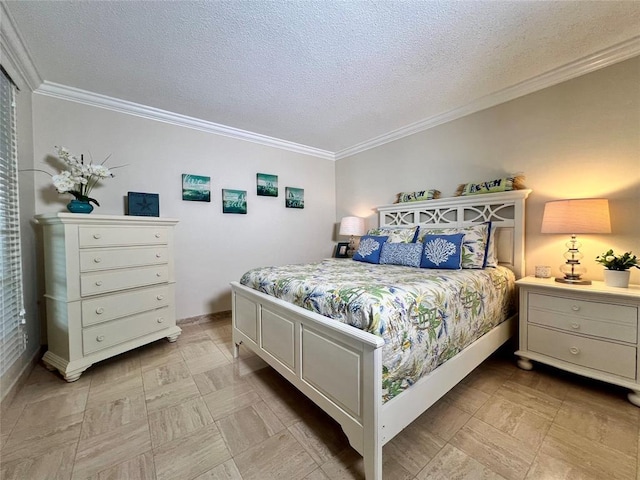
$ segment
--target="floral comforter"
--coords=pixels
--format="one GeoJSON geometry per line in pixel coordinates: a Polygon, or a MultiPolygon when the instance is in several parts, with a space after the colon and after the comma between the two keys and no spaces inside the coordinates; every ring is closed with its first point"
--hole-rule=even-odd
{"type": "Polygon", "coordinates": [[[314,264],[256,268],[244,274],[239,283],[259,291],[382,337],[386,341],[382,351],[383,363],[383,402],[391,399],[507,318],[515,305],[515,276],[506,267],[454,270],[433,270],[392,265],[379,265],[346,260],[330,259],[314,264]]]}

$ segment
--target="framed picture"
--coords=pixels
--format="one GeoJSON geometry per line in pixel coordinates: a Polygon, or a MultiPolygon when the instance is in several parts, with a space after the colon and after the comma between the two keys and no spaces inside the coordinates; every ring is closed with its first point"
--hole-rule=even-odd
{"type": "Polygon", "coordinates": [[[257,173],[257,196],[263,196],[278,197],[278,176],[269,174],[257,173]]]}
{"type": "Polygon", "coordinates": [[[339,242],[336,247],[334,258],[348,258],[348,254],[349,242],[339,242]]]}
{"type": "Polygon", "coordinates": [[[136,192],[128,192],[127,197],[127,214],[133,216],[144,216],[159,217],[159,194],[136,192]]]}
{"type": "Polygon", "coordinates": [[[191,201],[210,202],[210,177],[188,174],[182,174],[182,199],[185,201],[191,201]]]}
{"type": "Polygon", "coordinates": [[[286,197],[285,204],[287,208],[293,208],[304,209],[304,189],[291,187],[285,187],[285,195],[286,197]]]}
{"type": "Polygon", "coordinates": [[[223,213],[247,214],[247,192],[243,190],[222,189],[222,194],[223,213]]]}

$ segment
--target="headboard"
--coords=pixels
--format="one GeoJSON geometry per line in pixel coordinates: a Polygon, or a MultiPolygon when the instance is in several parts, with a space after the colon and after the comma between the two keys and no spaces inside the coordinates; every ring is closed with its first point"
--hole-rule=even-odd
{"type": "Polygon", "coordinates": [[[495,229],[499,263],[512,269],[518,279],[525,275],[525,237],[524,233],[525,221],[525,200],[532,191],[528,189],[497,193],[455,197],[418,202],[402,203],[377,207],[380,227],[411,227],[419,225],[421,229],[430,229],[463,226],[491,221],[495,229]]]}

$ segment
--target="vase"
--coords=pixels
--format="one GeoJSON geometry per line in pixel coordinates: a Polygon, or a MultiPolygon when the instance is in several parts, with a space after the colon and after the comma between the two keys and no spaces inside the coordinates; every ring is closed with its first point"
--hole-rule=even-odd
{"type": "Polygon", "coordinates": [[[92,212],[94,207],[87,201],[80,200],[76,199],[72,199],[67,205],[68,211],[72,213],[79,213],[88,214],[92,212]]]}
{"type": "Polygon", "coordinates": [[[630,272],[629,270],[614,270],[604,269],[604,279],[605,285],[612,287],[627,288],[629,284],[630,272]]]}

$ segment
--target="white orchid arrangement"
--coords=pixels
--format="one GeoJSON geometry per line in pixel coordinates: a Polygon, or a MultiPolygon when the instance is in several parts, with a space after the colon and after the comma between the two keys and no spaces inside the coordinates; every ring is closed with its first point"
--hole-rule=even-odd
{"type": "Polygon", "coordinates": [[[84,160],[84,155],[80,155],[80,158],[70,153],[68,149],[56,146],[55,148],[61,161],[68,166],[68,169],[61,171],[58,175],[53,175],[43,170],[36,170],[46,173],[52,177],[53,184],[59,193],[71,193],[77,200],[93,203],[99,207],[98,201],[93,198],[89,197],[90,193],[100,180],[114,176],[110,169],[104,165],[110,157],[110,155],[105,158],[100,164],[94,164],[92,160],[87,163],[84,160]]]}
{"type": "Polygon", "coordinates": [[[601,255],[596,257],[596,262],[601,263],[607,270],[617,270],[622,271],[627,270],[632,267],[639,268],[637,257],[630,251],[620,255],[614,254],[613,250],[611,249],[601,255]]]}

